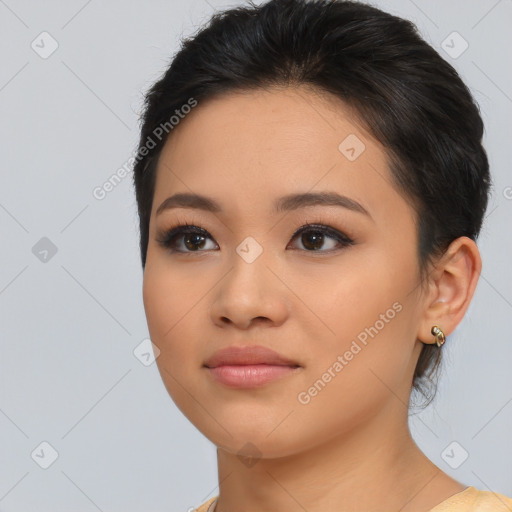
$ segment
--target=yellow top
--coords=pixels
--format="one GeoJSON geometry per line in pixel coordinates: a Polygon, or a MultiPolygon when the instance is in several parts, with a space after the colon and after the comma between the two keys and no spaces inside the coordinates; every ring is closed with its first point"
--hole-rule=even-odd
{"type": "MultiPolygon", "coordinates": [[[[433,508],[430,512],[512,512],[512,499],[501,494],[495,493],[491,491],[485,491],[479,490],[471,485],[464,490],[453,495],[433,508]]],[[[214,496],[192,512],[214,512],[216,500],[219,496],[214,496]]]]}

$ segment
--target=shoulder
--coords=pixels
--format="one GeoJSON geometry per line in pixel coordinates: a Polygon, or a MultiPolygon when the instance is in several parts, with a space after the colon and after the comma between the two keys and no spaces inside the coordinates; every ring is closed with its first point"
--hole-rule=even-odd
{"type": "Polygon", "coordinates": [[[512,512],[512,499],[504,495],[490,491],[479,490],[473,506],[475,512],[512,512]]]}
{"type": "Polygon", "coordinates": [[[209,509],[211,506],[213,510],[213,506],[215,502],[218,496],[214,496],[202,504],[197,508],[192,511],[193,512],[211,512],[209,509]]]}
{"type": "Polygon", "coordinates": [[[512,499],[504,495],[490,491],[480,490],[474,487],[470,486],[463,491],[452,496],[435,507],[429,512],[512,512],[512,499]]]}

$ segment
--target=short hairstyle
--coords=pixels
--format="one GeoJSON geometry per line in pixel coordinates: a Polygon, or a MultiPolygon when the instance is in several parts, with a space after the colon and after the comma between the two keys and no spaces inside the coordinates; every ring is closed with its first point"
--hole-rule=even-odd
{"type": "MultiPolygon", "coordinates": [[[[418,242],[417,251],[422,287],[429,274],[430,264],[443,254],[451,242],[462,235],[477,240],[486,210],[491,181],[487,156],[482,144],[483,124],[476,102],[454,68],[423,40],[413,23],[364,3],[340,0],[271,0],[259,6],[252,3],[217,13],[193,36],[183,39],[181,47],[162,76],[146,93],[141,123],[141,135],[134,167],[134,180],[140,225],[140,255],[145,269],[150,217],[158,158],[171,130],[154,131],[163,126],[169,127],[169,119],[193,98],[198,103],[229,92],[304,85],[338,97],[354,112],[358,120],[383,146],[388,158],[393,185],[414,208],[418,242]]],[[[435,394],[440,352],[436,345],[424,344],[413,377],[412,387],[421,393],[431,401],[435,394]]]]}

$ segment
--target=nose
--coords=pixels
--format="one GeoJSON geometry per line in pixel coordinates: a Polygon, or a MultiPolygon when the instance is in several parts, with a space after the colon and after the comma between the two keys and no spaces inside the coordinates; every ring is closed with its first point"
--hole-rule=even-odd
{"type": "Polygon", "coordinates": [[[232,267],[222,279],[216,289],[211,310],[212,322],[221,327],[232,325],[245,330],[256,324],[260,324],[275,327],[280,325],[287,319],[290,304],[286,293],[287,289],[276,276],[276,272],[271,270],[267,265],[266,261],[261,257],[251,263],[245,261],[236,254],[232,261],[232,267]]]}

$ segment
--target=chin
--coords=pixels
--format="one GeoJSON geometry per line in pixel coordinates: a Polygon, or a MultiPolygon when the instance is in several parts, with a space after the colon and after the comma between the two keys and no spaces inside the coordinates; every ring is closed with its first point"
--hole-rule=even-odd
{"type": "Polygon", "coordinates": [[[207,426],[196,425],[203,434],[219,449],[242,458],[246,457],[272,459],[289,456],[304,450],[305,444],[298,430],[281,426],[276,429],[276,423],[270,426],[265,423],[243,426],[218,422],[223,426],[219,426],[216,422],[209,421],[207,426]]]}

